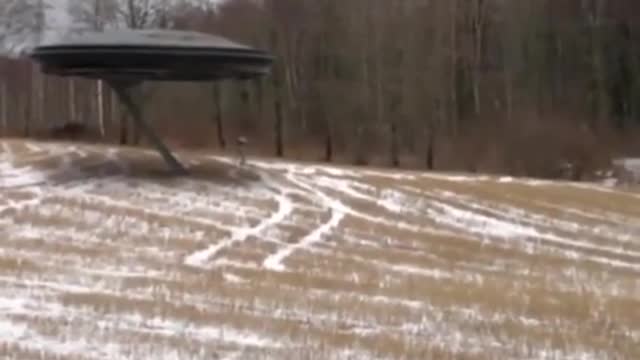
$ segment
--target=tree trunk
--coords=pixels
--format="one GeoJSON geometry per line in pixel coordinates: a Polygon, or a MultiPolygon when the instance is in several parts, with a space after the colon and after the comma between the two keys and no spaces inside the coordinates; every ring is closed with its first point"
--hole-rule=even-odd
{"type": "MultiPolygon", "coordinates": [[[[132,136],[132,145],[134,146],[138,146],[140,145],[141,135],[140,129],[133,123],[133,119],[130,117],[128,117],[131,128],[132,136]]],[[[144,112],[141,108],[141,113],[145,113],[144,112]]]]}
{"type": "Polygon", "coordinates": [[[120,121],[120,125],[119,144],[122,145],[127,145],[128,141],[128,119],[127,115],[123,112],[121,112],[120,121]]]}
{"type": "MultiPolygon", "coordinates": [[[[33,123],[36,128],[40,125],[44,124],[44,75],[39,72],[36,66],[32,65],[30,66],[31,74],[31,88],[32,102],[31,100],[32,108],[31,115],[33,123]]],[[[27,131],[27,136],[29,135],[27,131]]]]}
{"type": "Polygon", "coordinates": [[[446,117],[446,110],[444,104],[438,102],[436,105],[435,117],[427,124],[427,132],[426,137],[427,141],[425,159],[425,164],[428,170],[435,170],[435,147],[438,135],[446,117]]]}
{"type": "Polygon", "coordinates": [[[334,151],[333,144],[332,131],[329,120],[328,122],[327,120],[327,132],[325,138],[325,161],[329,163],[333,161],[334,151]]]}
{"type": "Polygon", "coordinates": [[[0,129],[3,134],[7,132],[8,126],[8,103],[7,98],[8,94],[6,81],[1,81],[0,84],[0,129]]]}
{"type": "MultiPolygon", "coordinates": [[[[32,115],[32,107],[29,100],[24,100],[22,106],[23,104],[23,121],[24,119],[23,128],[23,133],[24,137],[29,137],[30,133],[30,128],[31,128],[30,124],[32,115]]],[[[31,98],[31,96],[27,96],[27,98],[31,98]]]]}
{"type": "Polygon", "coordinates": [[[449,81],[450,97],[450,124],[453,134],[457,134],[458,130],[458,100],[457,91],[458,87],[457,82],[458,61],[457,42],[458,35],[457,34],[457,24],[458,4],[458,0],[450,0],[451,11],[450,18],[450,41],[449,45],[450,53],[450,66],[449,73],[450,77],[449,81]]]}
{"type": "Polygon", "coordinates": [[[602,27],[602,19],[604,7],[604,0],[595,0],[595,8],[593,12],[593,59],[597,88],[597,127],[604,126],[607,120],[609,108],[609,103],[608,99],[606,67],[604,59],[605,52],[603,35],[604,31],[602,27]]]}
{"type": "Polygon", "coordinates": [[[283,127],[284,122],[281,102],[278,98],[275,102],[275,128],[274,128],[276,156],[279,157],[284,157],[283,132],[283,127]]]}
{"type": "Polygon", "coordinates": [[[253,113],[253,108],[251,92],[249,82],[245,80],[240,83],[240,93],[242,117],[242,128],[246,131],[254,128],[254,125],[252,121],[253,113]]]}
{"type": "MultiPolygon", "coordinates": [[[[113,91],[109,91],[110,111],[110,125],[114,134],[118,134],[118,133],[117,129],[113,129],[114,125],[119,126],[120,121],[118,121],[120,113],[118,100],[116,95],[115,95],[113,91]]],[[[114,141],[116,140],[115,138],[114,141]]]]}
{"type": "Polygon", "coordinates": [[[512,69],[507,69],[505,72],[505,91],[506,113],[506,118],[509,125],[513,119],[513,94],[514,90],[512,69]]]}
{"type": "Polygon", "coordinates": [[[264,111],[264,101],[265,97],[264,82],[262,79],[256,79],[254,82],[254,86],[256,90],[256,119],[258,123],[260,129],[263,124],[262,122],[265,116],[264,111]]]}
{"type": "MultiPolygon", "coordinates": [[[[144,119],[146,110],[144,105],[146,102],[146,95],[143,83],[134,89],[131,94],[135,103],[139,107],[140,115],[144,119]]],[[[139,146],[141,138],[141,131],[139,127],[135,125],[134,120],[130,115],[128,118],[128,125],[132,127],[130,128],[131,134],[131,144],[134,146],[139,146]]]]}
{"type": "Polygon", "coordinates": [[[393,167],[399,167],[400,165],[399,153],[398,138],[398,128],[396,120],[392,119],[390,122],[391,142],[390,153],[391,159],[391,163],[393,167]]]}
{"type": "MultiPolygon", "coordinates": [[[[123,108],[124,104],[119,104],[118,109],[119,115],[119,125],[120,129],[119,134],[119,145],[128,145],[129,139],[129,134],[128,129],[129,121],[127,111],[123,108]]],[[[112,99],[116,102],[118,97],[112,93],[112,99]]]]}
{"type": "Polygon", "coordinates": [[[105,126],[104,122],[105,118],[104,109],[104,82],[101,80],[97,80],[97,107],[98,117],[99,129],[101,137],[104,138],[105,136],[105,126]]]}
{"type": "Polygon", "coordinates": [[[296,64],[292,61],[287,61],[284,70],[285,79],[284,80],[284,86],[285,88],[283,92],[285,95],[288,106],[289,116],[293,115],[298,114],[299,110],[297,100],[294,91],[293,79],[292,72],[292,68],[296,64]]]}
{"type": "Polygon", "coordinates": [[[430,128],[427,135],[426,157],[425,158],[426,162],[425,164],[428,171],[434,170],[435,150],[435,128],[430,128]]]}
{"type": "Polygon", "coordinates": [[[68,122],[75,123],[77,119],[76,105],[76,101],[75,80],[70,78],[69,83],[69,114],[70,118],[68,122]]]}
{"type": "MultiPolygon", "coordinates": [[[[48,79],[44,74],[40,73],[37,77],[38,81],[38,87],[37,91],[38,95],[38,105],[37,103],[38,111],[38,117],[40,126],[46,126],[49,120],[47,117],[46,108],[47,99],[46,98],[46,90],[48,83],[48,79]]],[[[35,71],[38,71],[36,67],[35,71]]]]}
{"type": "Polygon", "coordinates": [[[221,84],[216,81],[213,85],[214,111],[214,119],[216,127],[218,144],[222,149],[226,149],[226,143],[225,139],[223,119],[222,102],[222,93],[221,84]]]}
{"type": "Polygon", "coordinates": [[[480,84],[482,76],[482,59],[484,35],[484,0],[474,0],[473,4],[474,6],[473,13],[474,11],[474,32],[473,43],[474,53],[473,58],[474,60],[473,79],[474,112],[476,116],[479,116],[481,109],[481,103],[480,84]]]}
{"type": "Polygon", "coordinates": [[[520,37],[521,35],[517,33],[519,24],[518,19],[520,13],[520,9],[517,3],[512,3],[508,5],[505,5],[504,16],[506,18],[505,27],[501,37],[504,50],[502,59],[503,65],[503,87],[504,105],[505,109],[504,118],[507,124],[511,124],[514,120],[514,101],[515,79],[515,70],[520,59],[519,55],[520,37]]]}
{"type": "Polygon", "coordinates": [[[29,67],[26,71],[27,76],[27,80],[25,83],[27,87],[24,92],[25,98],[22,102],[23,121],[24,119],[23,128],[23,136],[28,137],[30,134],[31,122],[33,114],[33,108],[32,104],[33,94],[33,86],[32,73],[29,67]]]}
{"type": "MultiPolygon", "coordinates": [[[[372,68],[377,71],[376,65],[379,63],[378,44],[378,38],[374,16],[376,9],[374,4],[367,6],[364,26],[367,32],[362,49],[361,54],[362,71],[361,116],[355,120],[355,135],[352,140],[354,148],[354,161],[356,165],[364,165],[366,162],[364,151],[365,143],[364,135],[365,131],[365,126],[364,122],[373,114],[378,122],[381,117],[379,100],[381,96],[377,96],[379,81],[371,81],[372,68]],[[374,45],[372,49],[369,32],[372,32],[374,45]],[[375,93],[372,97],[372,86],[375,93]],[[371,65],[372,57],[375,63],[371,65]],[[375,105],[375,108],[370,108],[375,105]]],[[[378,76],[379,72],[374,74],[378,76]]]]}

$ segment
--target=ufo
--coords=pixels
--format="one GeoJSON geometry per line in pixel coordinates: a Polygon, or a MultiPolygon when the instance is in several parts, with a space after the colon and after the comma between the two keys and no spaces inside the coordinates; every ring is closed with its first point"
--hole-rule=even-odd
{"type": "Polygon", "coordinates": [[[274,60],[270,54],[263,50],[255,49],[220,36],[190,31],[166,30],[157,29],[135,30],[128,29],[97,32],[89,31],[77,32],[53,42],[36,46],[28,53],[28,57],[40,64],[42,72],[50,75],[80,77],[103,80],[111,86],[121,101],[128,109],[135,123],[160,153],[171,168],[179,173],[187,173],[186,169],[172,154],[168,148],[155,133],[150,125],[142,116],[142,111],[132,95],[132,89],[146,81],[181,81],[200,82],[227,79],[250,79],[267,75],[274,60]]]}
{"type": "Polygon", "coordinates": [[[235,42],[219,36],[190,31],[162,30],[113,30],[102,32],[81,32],[73,34],[58,41],[38,46],[31,51],[30,57],[42,64],[43,73],[65,76],[80,76],[90,78],[163,81],[208,81],[229,78],[247,79],[268,74],[273,58],[265,52],[235,42]]]}

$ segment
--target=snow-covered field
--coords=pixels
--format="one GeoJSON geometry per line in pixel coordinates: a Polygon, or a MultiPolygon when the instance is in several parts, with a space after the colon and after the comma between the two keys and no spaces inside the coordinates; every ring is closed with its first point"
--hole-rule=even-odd
{"type": "Polygon", "coordinates": [[[640,359],[640,195],[602,186],[516,179],[334,167],[256,160],[246,169],[237,168],[229,158],[200,154],[182,155],[193,171],[189,178],[174,178],[163,173],[165,166],[153,152],[93,146],[13,141],[0,141],[0,359],[432,359],[640,359]]]}

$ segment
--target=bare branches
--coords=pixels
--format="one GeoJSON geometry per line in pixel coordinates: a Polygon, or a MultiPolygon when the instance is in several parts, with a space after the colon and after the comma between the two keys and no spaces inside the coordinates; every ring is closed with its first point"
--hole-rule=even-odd
{"type": "Polygon", "coordinates": [[[72,19],[82,27],[85,27],[94,30],[100,31],[115,24],[118,5],[117,0],[87,0],[83,1],[74,1],[70,2],[67,10],[72,19]]]}
{"type": "Polygon", "coordinates": [[[69,4],[68,12],[72,18],[80,27],[100,31],[106,28],[124,28],[139,29],[155,27],[164,28],[169,28],[173,26],[172,18],[179,6],[184,4],[186,0],[88,0],[84,1],[74,1],[69,4]]]}
{"type": "Polygon", "coordinates": [[[46,12],[49,7],[43,0],[3,0],[0,4],[0,49],[7,51],[19,51],[24,48],[26,42],[35,41],[42,35],[45,29],[45,20],[46,12]]]}

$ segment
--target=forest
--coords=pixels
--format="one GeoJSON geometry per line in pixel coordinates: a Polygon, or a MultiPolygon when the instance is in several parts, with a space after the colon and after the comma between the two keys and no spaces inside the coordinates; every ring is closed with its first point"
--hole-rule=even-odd
{"type": "MultiPolygon", "coordinates": [[[[72,0],[63,10],[73,22],[66,31],[85,29],[100,31],[113,28],[156,28],[190,30],[216,34],[272,53],[276,60],[268,77],[245,81],[231,79],[212,83],[146,83],[142,91],[146,117],[167,141],[177,148],[222,150],[234,146],[237,135],[247,136],[250,154],[314,161],[432,170],[493,173],[549,178],[570,177],[576,180],[588,178],[594,171],[607,167],[613,157],[640,156],[640,2],[628,0],[547,0],[525,1],[487,0],[230,0],[214,2],[199,0],[72,0]]],[[[86,140],[140,147],[145,143],[109,89],[100,81],[43,75],[10,40],[28,32],[40,40],[48,25],[51,4],[41,0],[4,0],[0,5],[0,41],[6,55],[0,59],[0,136],[46,138],[54,125],[78,121],[91,129],[86,140]]]]}

